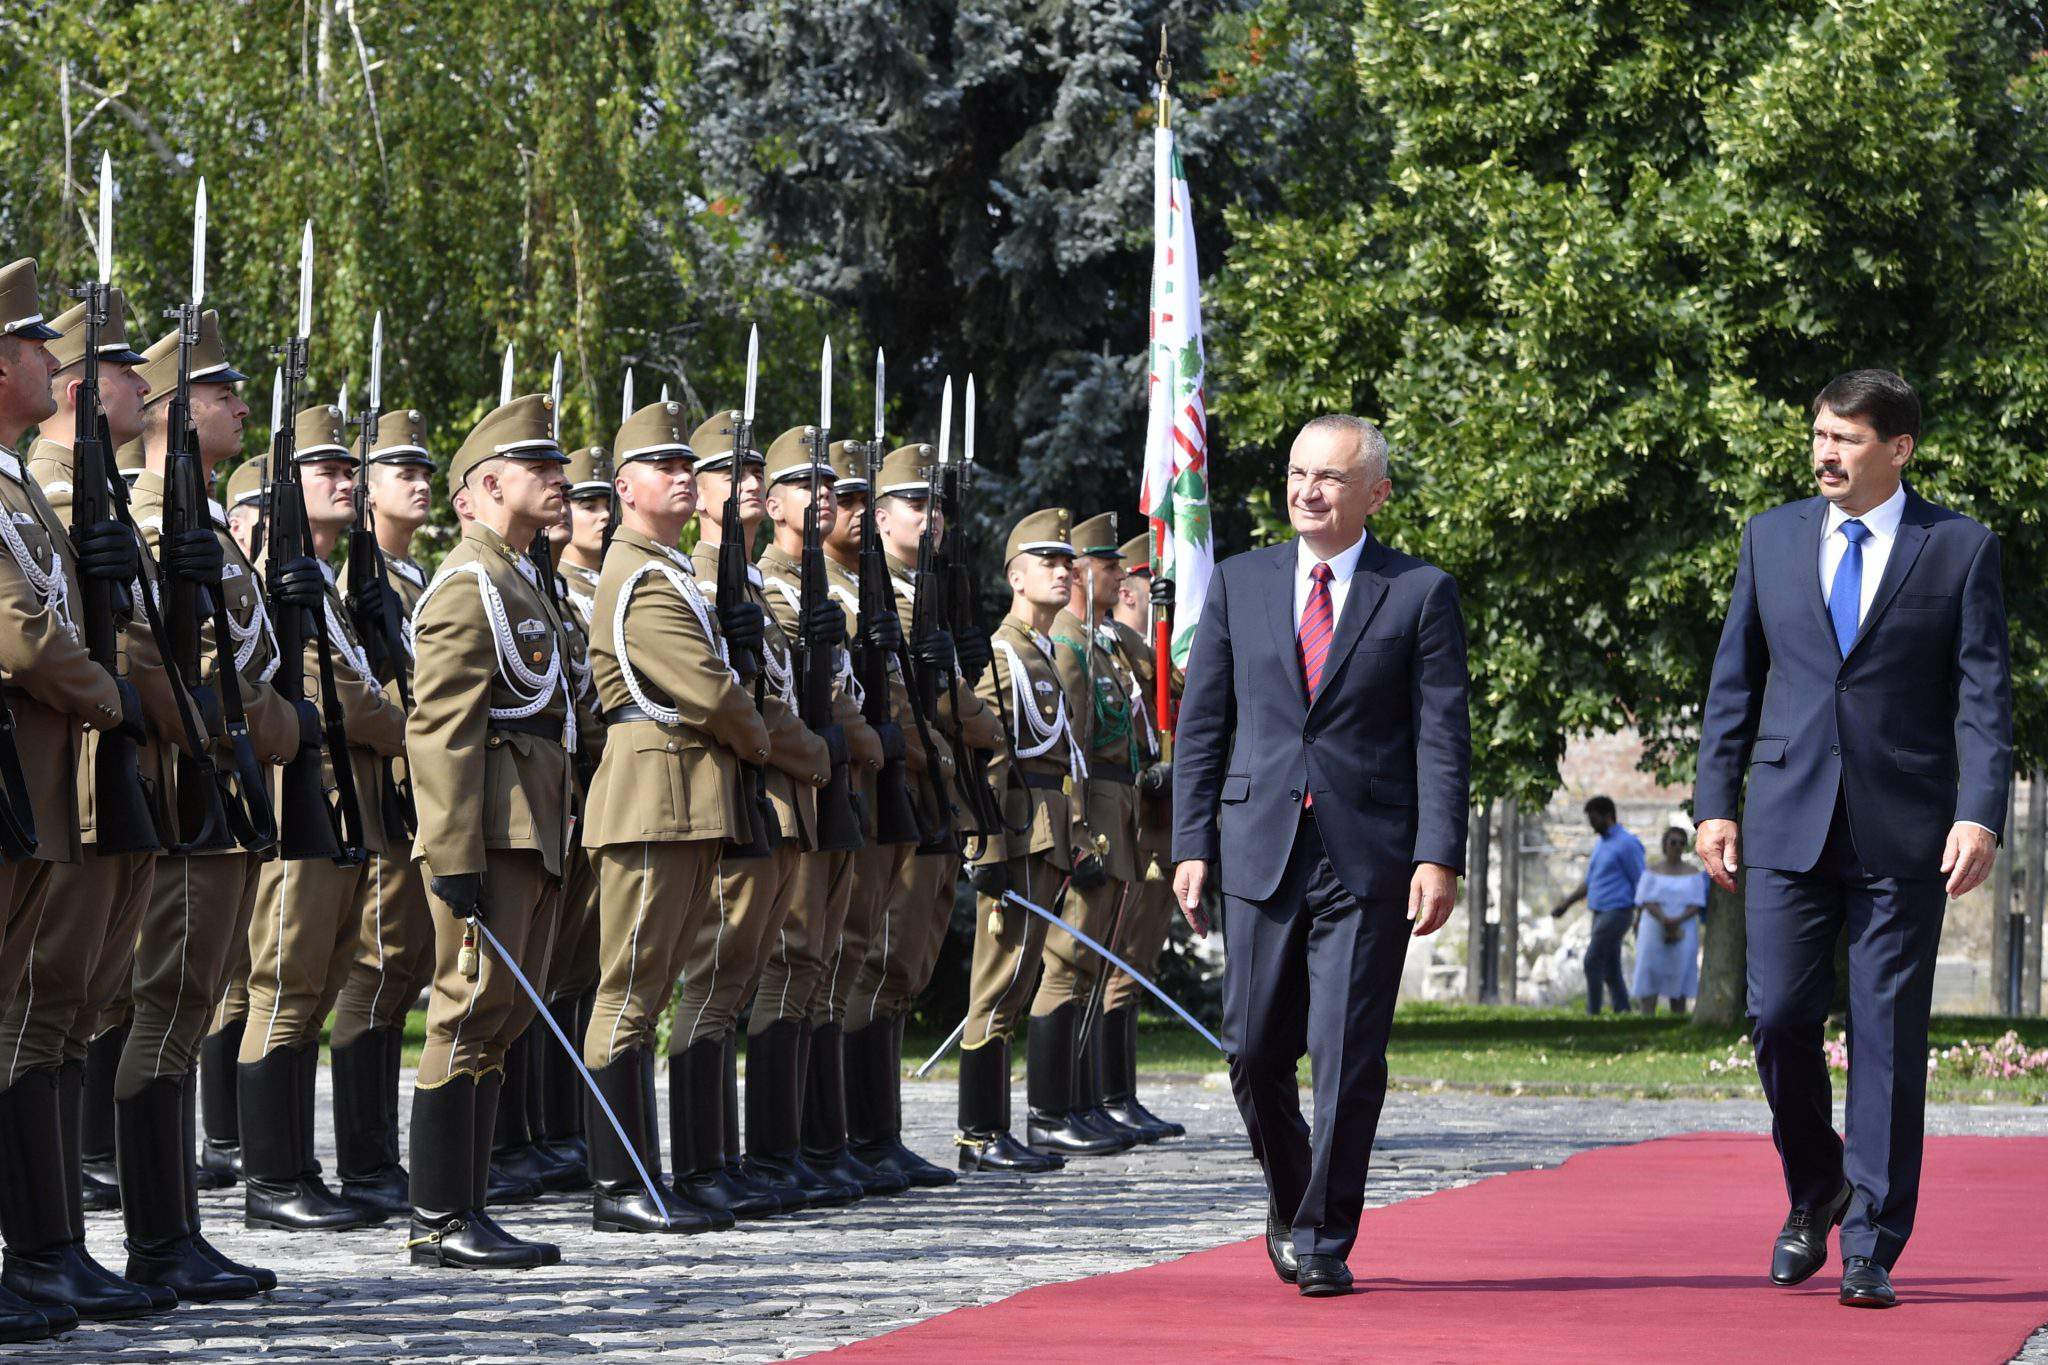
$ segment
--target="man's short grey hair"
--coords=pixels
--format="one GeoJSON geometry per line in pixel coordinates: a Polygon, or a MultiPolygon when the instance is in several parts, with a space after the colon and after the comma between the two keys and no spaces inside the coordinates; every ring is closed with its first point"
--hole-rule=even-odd
{"type": "Polygon", "coordinates": [[[1318,416],[1305,423],[1300,435],[1305,436],[1312,432],[1341,432],[1352,436],[1355,442],[1354,448],[1365,474],[1365,482],[1369,487],[1389,477],[1390,465],[1388,446],[1383,433],[1371,422],[1353,415],[1332,413],[1318,416]]]}

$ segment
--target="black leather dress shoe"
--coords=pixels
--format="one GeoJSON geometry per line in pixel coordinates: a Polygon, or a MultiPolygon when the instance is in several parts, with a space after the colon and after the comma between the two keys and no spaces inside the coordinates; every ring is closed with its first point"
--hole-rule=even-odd
{"type": "Polygon", "coordinates": [[[1290,1223],[1281,1217],[1270,1202],[1265,1229],[1266,1250],[1276,1275],[1283,1283],[1296,1284],[1298,1277],[1298,1263],[1297,1252],[1292,1240],[1290,1223]]]}
{"type": "Polygon", "coordinates": [[[159,1287],[173,1292],[177,1301],[204,1302],[250,1298],[262,1291],[255,1278],[228,1272],[205,1255],[188,1236],[157,1242],[142,1242],[130,1237],[126,1243],[128,1254],[125,1279],[135,1284],[159,1287]]]}
{"type": "Polygon", "coordinates": [[[390,1215],[402,1215],[411,1212],[407,1174],[401,1166],[388,1165],[372,1173],[358,1177],[343,1177],[339,1192],[345,1201],[390,1215]]]}
{"type": "Polygon", "coordinates": [[[1021,1144],[1006,1130],[988,1134],[966,1134],[957,1138],[959,1169],[970,1172],[984,1171],[1014,1174],[1043,1174],[1063,1168],[1065,1159],[1053,1153],[1041,1153],[1021,1144]]]}
{"type": "Polygon", "coordinates": [[[1033,1110],[1027,1120],[1025,1141],[1032,1148],[1064,1156],[1100,1156],[1117,1154],[1130,1149],[1132,1142],[1099,1131],[1076,1119],[1072,1113],[1046,1113],[1033,1110]]]}
{"type": "Polygon", "coordinates": [[[1839,1300],[1843,1306],[1870,1308],[1888,1308],[1896,1305],[1897,1299],[1885,1267],[1868,1257],[1852,1256],[1846,1258],[1839,1300]]]}
{"type": "Polygon", "coordinates": [[[244,1176],[240,1145],[221,1142],[208,1138],[200,1149],[198,1187],[207,1190],[231,1188],[244,1176]]]}
{"type": "Polygon", "coordinates": [[[1329,1255],[1312,1254],[1299,1258],[1296,1280],[1299,1292],[1304,1297],[1323,1297],[1347,1295],[1352,1291],[1353,1276],[1341,1258],[1329,1255]]]}
{"type": "Polygon", "coordinates": [[[270,1181],[245,1178],[245,1227],[295,1231],[346,1231],[368,1227],[385,1221],[386,1213],[337,1198],[317,1176],[304,1175],[286,1181],[270,1181]]]}
{"type": "Polygon", "coordinates": [[[411,1264],[466,1269],[526,1270],[546,1264],[546,1244],[515,1240],[474,1217],[473,1213],[461,1213],[445,1219],[413,1219],[408,1245],[411,1264]]]}
{"type": "Polygon", "coordinates": [[[1834,1200],[1820,1209],[1793,1208],[1774,1244],[1770,1275],[1773,1283],[1783,1286],[1798,1285],[1815,1274],[1826,1262],[1829,1231],[1841,1222],[1847,1210],[1852,1190],[1846,1183],[1834,1200]]]}

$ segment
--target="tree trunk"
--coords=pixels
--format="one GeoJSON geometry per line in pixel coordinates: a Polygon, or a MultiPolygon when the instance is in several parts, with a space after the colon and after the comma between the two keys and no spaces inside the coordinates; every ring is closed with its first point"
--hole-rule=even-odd
{"type": "Polygon", "coordinates": [[[1518,1003],[1519,909],[1521,897],[1520,820],[1519,802],[1511,798],[1502,802],[1500,818],[1500,876],[1499,913],[1500,937],[1498,979],[1500,999],[1509,1004],[1518,1003]]]}
{"type": "Polygon", "coordinates": [[[1730,1028],[1743,1026],[1748,1017],[1746,986],[1746,931],[1743,896],[1711,885],[1702,936],[1704,949],[1699,995],[1693,1018],[1697,1027],[1730,1028]]]}
{"type": "Polygon", "coordinates": [[[1468,927],[1466,997],[1469,1002],[1480,1002],[1483,992],[1486,906],[1492,806],[1490,802],[1478,811],[1475,832],[1469,843],[1472,855],[1467,884],[1468,927]]]}
{"type": "Polygon", "coordinates": [[[2036,772],[2029,781],[2025,885],[2027,940],[2022,995],[2023,1012],[2038,1016],[2042,1011],[2042,959],[2044,903],[2048,903],[2048,781],[2041,772],[2036,772]]]}

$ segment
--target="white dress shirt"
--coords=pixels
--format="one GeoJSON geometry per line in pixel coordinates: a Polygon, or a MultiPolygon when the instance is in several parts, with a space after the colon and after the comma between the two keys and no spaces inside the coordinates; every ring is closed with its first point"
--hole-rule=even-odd
{"type": "MultiPolygon", "coordinates": [[[[1362,532],[1357,542],[1327,561],[1332,572],[1328,588],[1332,610],[1332,625],[1340,622],[1351,579],[1369,539],[1369,532],[1362,532]]],[[[1294,604],[1298,631],[1313,583],[1311,573],[1315,563],[1324,562],[1307,546],[1306,541],[1298,538],[1294,604]]]]}
{"type": "MultiPolygon", "coordinates": [[[[1905,505],[1906,494],[1902,483],[1886,501],[1856,519],[1872,533],[1862,546],[1862,576],[1858,618],[1859,625],[1869,613],[1896,540],[1905,505]]],[[[1848,541],[1839,528],[1852,517],[1834,503],[1826,509],[1826,526],[1821,542],[1819,568],[1823,600],[1831,604],[1835,576],[1848,547],[1848,541]]]]}

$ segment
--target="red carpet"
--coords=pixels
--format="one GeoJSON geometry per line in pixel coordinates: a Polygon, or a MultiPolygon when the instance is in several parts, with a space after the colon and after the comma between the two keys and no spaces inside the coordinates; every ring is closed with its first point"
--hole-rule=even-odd
{"type": "Polygon", "coordinates": [[[1776,1156],[1765,1137],[1702,1133],[1580,1154],[1557,1169],[1509,1174],[1367,1212],[1351,1263],[1360,1292],[1337,1300],[1304,1301],[1272,1275],[1257,1237],[1148,1268],[1028,1290],[992,1305],[960,1310],[830,1353],[839,1357],[911,1362],[1193,1360],[1604,1362],[1698,1360],[1796,1365],[2006,1361],[2048,1317],[2048,1138],[1930,1138],[1919,1223],[1895,1279],[1903,1304],[1885,1312],[1838,1307],[1839,1243],[1831,1243],[1829,1267],[1799,1289],[1774,1289],[1765,1279],[1771,1240],[1785,1212],[1776,1156]]]}

